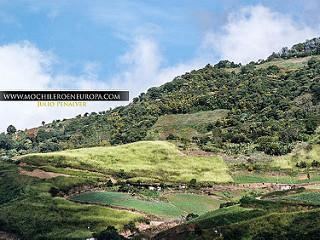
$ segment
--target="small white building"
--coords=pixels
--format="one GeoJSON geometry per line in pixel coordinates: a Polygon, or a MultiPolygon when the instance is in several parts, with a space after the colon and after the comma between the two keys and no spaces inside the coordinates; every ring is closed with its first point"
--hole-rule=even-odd
{"type": "Polygon", "coordinates": [[[289,190],[293,188],[289,185],[280,185],[279,188],[279,190],[284,191],[285,190],[289,190]]]}

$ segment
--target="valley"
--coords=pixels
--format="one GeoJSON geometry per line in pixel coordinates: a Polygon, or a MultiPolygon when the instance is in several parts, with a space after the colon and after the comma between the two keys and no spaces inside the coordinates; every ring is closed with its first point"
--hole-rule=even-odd
{"type": "MultiPolygon", "coordinates": [[[[135,143],[113,147],[98,147],[50,153],[41,153],[24,155],[14,159],[14,163],[6,163],[7,170],[2,170],[2,191],[6,191],[10,188],[13,195],[5,197],[0,211],[4,213],[0,218],[0,222],[9,225],[13,221],[20,223],[28,219],[30,215],[8,215],[13,208],[19,208],[27,214],[35,210],[33,218],[37,223],[37,229],[41,226],[46,228],[46,222],[41,222],[42,214],[47,214],[54,209],[55,213],[50,220],[53,224],[58,224],[60,218],[69,213],[74,217],[80,216],[84,210],[87,217],[82,217],[77,220],[79,224],[77,229],[82,229],[67,236],[81,239],[89,236],[91,232],[101,231],[105,225],[116,226],[120,234],[127,237],[132,236],[157,239],[162,234],[172,234],[169,229],[199,221],[202,228],[202,222],[208,212],[213,213],[227,209],[240,215],[249,213],[243,202],[247,197],[257,204],[264,199],[270,199],[274,202],[288,201],[292,205],[305,203],[306,209],[309,203],[312,209],[317,208],[320,185],[320,172],[317,168],[299,169],[293,167],[289,169],[273,165],[279,157],[273,157],[267,162],[255,161],[255,168],[251,169],[252,163],[238,165],[218,154],[205,154],[198,151],[188,151],[180,150],[172,143],[165,141],[144,141],[135,143]],[[288,192],[288,195],[271,197],[267,195],[281,191],[288,192]],[[30,201],[34,203],[25,212],[21,209],[30,201]],[[194,165],[193,161],[200,162],[204,168],[196,169],[199,165],[194,165]],[[128,164],[128,160],[134,160],[136,164],[128,164]],[[19,182],[24,182],[22,189],[19,182]]],[[[32,231],[23,233],[31,236],[48,237],[52,234],[56,235],[59,229],[46,229],[47,235],[32,231]]],[[[189,233],[189,228],[183,233],[194,235],[195,228],[189,233]]],[[[318,145],[308,149],[315,154],[318,145]]],[[[289,155],[282,158],[289,159],[289,155]]],[[[274,211],[269,209],[265,213],[274,211]]],[[[306,155],[312,154],[305,151],[306,155]]]]}
{"type": "Polygon", "coordinates": [[[81,114],[71,119],[58,119],[35,128],[18,130],[10,124],[6,133],[0,133],[0,237],[4,236],[22,239],[113,239],[193,240],[280,239],[318,239],[320,234],[320,74],[319,39],[312,39],[279,53],[274,53],[266,59],[243,65],[224,60],[213,66],[209,64],[202,69],[194,70],[158,87],[154,87],[134,98],[130,104],[105,111],[81,114]]]}

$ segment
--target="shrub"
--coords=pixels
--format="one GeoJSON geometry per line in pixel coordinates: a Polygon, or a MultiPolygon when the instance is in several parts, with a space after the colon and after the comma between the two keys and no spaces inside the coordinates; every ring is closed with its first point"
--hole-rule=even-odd
{"type": "Polygon", "coordinates": [[[98,240],[123,240],[127,239],[117,233],[117,229],[113,226],[108,226],[106,230],[103,230],[103,231],[99,233],[93,234],[93,237],[97,239],[98,240]]]}
{"type": "Polygon", "coordinates": [[[312,167],[316,167],[316,168],[320,167],[320,162],[316,160],[313,160],[311,164],[312,167]]]}
{"type": "Polygon", "coordinates": [[[132,233],[136,232],[137,231],[139,230],[137,229],[135,223],[132,221],[128,222],[130,223],[125,224],[123,228],[125,231],[128,230],[132,233]]]}
{"type": "Polygon", "coordinates": [[[186,217],[186,221],[189,221],[195,218],[199,217],[199,215],[194,213],[189,213],[186,217]]]}
{"type": "Polygon", "coordinates": [[[112,179],[109,179],[106,184],[107,187],[112,187],[113,185],[112,181],[110,180],[112,179]]]}
{"type": "Polygon", "coordinates": [[[189,183],[189,187],[192,187],[190,188],[195,187],[196,187],[197,183],[197,180],[195,179],[191,179],[189,183]]]}
{"type": "Polygon", "coordinates": [[[307,167],[307,163],[305,161],[301,161],[297,163],[296,162],[296,167],[301,168],[306,168],[307,167]]]}

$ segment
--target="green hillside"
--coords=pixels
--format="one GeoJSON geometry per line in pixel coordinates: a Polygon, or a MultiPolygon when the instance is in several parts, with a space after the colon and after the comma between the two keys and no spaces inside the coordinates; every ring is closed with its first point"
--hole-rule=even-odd
{"type": "Polygon", "coordinates": [[[48,152],[83,147],[114,145],[134,142],[157,137],[161,139],[168,137],[170,133],[185,145],[196,146],[201,149],[208,151],[220,151],[228,154],[251,153],[259,150],[270,155],[282,155],[291,152],[297,142],[306,142],[314,140],[316,135],[315,131],[319,123],[320,80],[319,82],[320,64],[318,49],[318,40],[313,39],[276,54],[271,55],[267,60],[255,62],[244,65],[222,61],[213,66],[209,64],[201,69],[192,71],[176,78],[162,86],[150,88],[146,93],[142,93],[128,105],[109,110],[83,114],[71,119],[56,120],[37,128],[26,131],[15,132],[15,128],[10,127],[7,134],[0,134],[0,147],[4,158],[32,152],[48,152]],[[223,109],[229,113],[218,120],[211,113],[223,109]],[[187,120],[181,126],[175,127],[182,118],[187,120]],[[199,124],[195,124],[195,117],[199,117],[199,124]],[[172,121],[167,127],[163,125],[172,121]],[[176,114],[189,114],[183,116],[176,114]]]}
{"type": "Polygon", "coordinates": [[[289,193],[291,197],[283,198],[287,200],[278,201],[266,199],[260,200],[245,197],[240,200],[240,204],[215,210],[207,213],[186,223],[159,234],[153,239],[175,239],[179,240],[188,239],[192,240],[209,239],[213,240],[224,239],[269,239],[267,240],[286,239],[294,240],[303,239],[317,239],[319,232],[319,219],[320,213],[318,201],[318,194],[314,193],[301,193],[297,196],[289,193]],[[317,196],[316,198],[311,197],[312,194],[317,196]]]}
{"type": "MultiPolygon", "coordinates": [[[[307,166],[311,167],[313,161],[319,161],[320,157],[320,145],[306,145],[304,146],[298,145],[294,151],[289,154],[283,156],[275,157],[273,165],[276,166],[283,168],[291,169],[295,167],[298,163],[305,162],[307,166]]],[[[318,166],[313,166],[316,167],[318,166]]]]}
{"type": "Polygon", "coordinates": [[[173,144],[163,141],[139,141],[141,142],[111,147],[104,147],[84,148],[51,153],[35,154],[31,154],[20,157],[19,160],[28,164],[38,166],[49,165],[57,167],[68,167],[78,169],[89,170],[114,175],[125,174],[127,179],[132,181],[153,182],[189,182],[192,178],[200,182],[230,182],[233,180],[227,172],[228,168],[221,157],[215,156],[191,156],[185,155],[176,148],[173,144]]]}
{"type": "Polygon", "coordinates": [[[19,167],[11,163],[7,163],[0,161],[0,230],[11,232],[24,239],[84,239],[91,236],[93,232],[98,232],[104,230],[106,226],[112,225],[122,230],[124,225],[131,221],[135,222],[142,219],[140,214],[97,206],[91,205],[84,205],[70,201],[62,197],[52,197],[51,193],[53,189],[66,189],[85,184],[93,184],[98,180],[87,176],[81,177],[59,177],[51,179],[39,179],[19,174],[19,167]]]}
{"type": "Polygon", "coordinates": [[[149,239],[300,239],[317,239],[319,235],[320,129],[320,39],[312,39],[272,54],[268,59],[243,65],[225,60],[184,74],[161,86],[151,88],[134,99],[130,104],[97,113],[88,113],[69,119],[57,120],[29,130],[19,131],[10,125],[5,133],[0,133],[0,230],[15,234],[22,239],[87,239],[98,233],[112,231],[117,235],[115,228],[123,235],[134,234],[134,240],[146,234],[149,239]]]}
{"type": "Polygon", "coordinates": [[[174,139],[185,139],[191,141],[193,137],[198,137],[202,136],[210,131],[208,131],[208,126],[213,125],[219,120],[221,120],[227,117],[229,110],[215,110],[213,111],[203,111],[191,114],[172,114],[160,116],[157,121],[148,132],[146,138],[151,139],[158,139],[165,140],[169,138],[174,139]]]}

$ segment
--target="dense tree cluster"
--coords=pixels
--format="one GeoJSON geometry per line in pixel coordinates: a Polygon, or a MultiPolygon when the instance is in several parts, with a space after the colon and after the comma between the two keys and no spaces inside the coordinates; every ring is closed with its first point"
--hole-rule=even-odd
{"type": "Polygon", "coordinates": [[[304,43],[299,43],[294,45],[290,48],[286,47],[282,48],[280,52],[276,53],[275,52],[267,58],[269,59],[267,60],[271,60],[275,58],[283,58],[302,57],[320,54],[320,38],[313,38],[313,39],[305,41],[304,43]]]}

